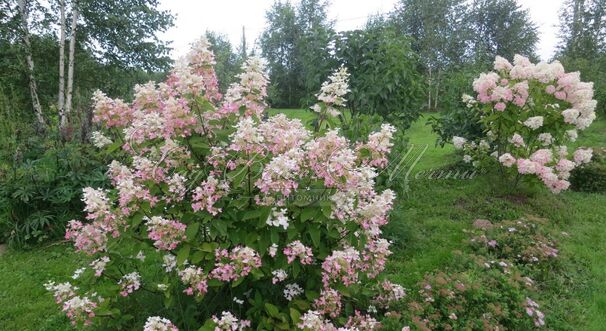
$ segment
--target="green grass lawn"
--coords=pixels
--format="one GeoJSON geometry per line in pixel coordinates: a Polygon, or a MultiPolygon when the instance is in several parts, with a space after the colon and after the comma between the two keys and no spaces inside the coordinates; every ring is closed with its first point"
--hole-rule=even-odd
{"type": "MultiPolygon", "coordinates": [[[[464,249],[465,229],[469,229],[475,219],[482,218],[497,222],[529,215],[549,219],[548,226],[555,231],[569,233],[560,242],[560,252],[564,273],[551,276],[549,283],[543,284],[539,299],[547,316],[547,328],[557,330],[604,330],[606,317],[606,195],[571,192],[554,195],[541,188],[529,188],[526,196],[513,196],[504,193],[498,181],[484,175],[466,180],[417,179],[411,181],[409,192],[400,195],[385,234],[394,242],[393,253],[387,268],[387,277],[411,289],[427,272],[452,267],[453,251],[464,249]]],[[[0,257],[0,330],[69,330],[69,324],[42,285],[47,279],[67,280],[84,259],[74,252],[68,244],[59,244],[25,252],[9,251],[0,257]]],[[[415,123],[408,132],[409,144],[428,147],[414,170],[420,171],[449,165],[457,159],[451,146],[443,148],[435,147],[435,137],[425,124],[426,116],[415,123]]],[[[574,144],[580,146],[606,146],[606,120],[600,119],[574,144]]],[[[310,111],[296,110],[271,110],[270,114],[279,112],[308,121],[314,117],[310,111]]]]}

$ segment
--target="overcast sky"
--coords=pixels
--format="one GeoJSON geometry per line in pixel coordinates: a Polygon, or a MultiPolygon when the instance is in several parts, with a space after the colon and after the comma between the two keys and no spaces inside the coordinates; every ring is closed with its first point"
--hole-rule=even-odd
{"type": "MultiPolygon", "coordinates": [[[[227,35],[233,45],[237,45],[240,41],[242,33],[242,26],[246,27],[246,35],[249,45],[256,40],[265,27],[265,13],[271,6],[274,0],[161,0],[161,8],[171,10],[176,16],[175,26],[165,33],[162,38],[168,41],[172,41],[173,52],[172,56],[176,58],[186,53],[190,43],[207,30],[212,30],[227,35]]],[[[364,25],[369,15],[386,13],[393,9],[397,0],[332,0],[329,12],[329,17],[336,21],[336,30],[341,31],[360,27],[364,25]]],[[[549,60],[553,54],[557,41],[558,12],[563,0],[517,0],[523,7],[529,9],[533,20],[539,26],[540,40],[538,47],[539,54],[543,60],[549,60]]]]}

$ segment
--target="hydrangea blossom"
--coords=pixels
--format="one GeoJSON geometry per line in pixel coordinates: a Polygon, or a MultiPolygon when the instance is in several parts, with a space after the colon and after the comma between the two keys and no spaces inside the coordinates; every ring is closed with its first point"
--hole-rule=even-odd
{"type": "Polygon", "coordinates": [[[137,272],[133,272],[123,276],[118,283],[121,288],[120,295],[125,297],[137,290],[141,287],[141,275],[137,272]]]}
{"type": "Polygon", "coordinates": [[[94,146],[98,148],[102,148],[113,143],[111,139],[107,137],[102,133],[98,131],[94,131],[91,135],[91,139],[93,143],[94,146]]]}
{"type": "Polygon", "coordinates": [[[215,268],[211,272],[211,277],[224,281],[234,281],[249,274],[252,270],[261,267],[261,260],[257,252],[248,247],[236,247],[230,252],[224,249],[218,249],[215,253],[215,257],[217,262],[215,268]]]}
{"type": "MultiPolygon", "coordinates": [[[[123,161],[112,161],[108,166],[109,189],[88,188],[83,191],[86,218],[69,222],[66,236],[78,250],[92,256],[90,265],[96,276],[95,284],[105,283],[104,291],[115,297],[103,302],[103,312],[109,311],[121,302],[119,296],[143,296],[142,284],[152,284],[150,291],[157,289],[171,298],[166,304],[178,302],[198,311],[215,330],[239,330],[258,326],[266,312],[252,310],[249,289],[272,282],[274,286],[265,286],[268,297],[304,302],[313,309],[302,316],[300,325],[319,326],[321,330],[348,330],[378,327],[371,317],[358,312],[352,318],[343,306],[353,307],[354,311],[365,311],[373,296],[353,286],[363,277],[371,283],[384,268],[389,252],[389,242],[380,237],[396,196],[393,191],[377,191],[375,180],[379,169],[386,167],[396,128],[387,124],[360,141],[349,141],[335,128],[310,132],[302,121],[281,115],[267,117],[265,112],[268,81],[262,60],[251,56],[243,66],[243,71],[224,96],[220,95],[213,66],[215,60],[207,40],[199,39],[189,54],[178,61],[164,82],[137,85],[131,105],[96,91],[94,98],[94,121],[104,128],[99,133],[122,141],[123,161]],[[307,203],[307,198],[314,199],[317,188],[328,198],[325,202],[330,212],[307,203]],[[254,321],[239,320],[232,312],[220,312],[227,305],[236,305],[244,316],[256,316],[254,321]],[[144,274],[128,273],[116,281],[116,273],[134,267],[146,266],[144,274]],[[221,293],[223,287],[233,289],[234,294],[225,297],[207,294],[221,293]],[[346,296],[337,291],[336,285],[349,287],[350,293],[346,296]],[[133,248],[121,243],[137,240],[133,248]],[[319,293],[321,297],[307,296],[302,293],[319,293]],[[146,272],[155,267],[158,272],[146,272]]],[[[347,70],[342,67],[329,78],[318,95],[318,123],[338,114],[349,91],[347,70]]],[[[49,285],[60,305],[72,300],[66,312],[79,323],[95,316],[94,310],[102,301],[100,297],[78,295],[77,287],[66,283],[49,285]]],[[[182,319],[158,317],[175,310],[169,307],[147,319],[145,330],[175,330],[182,319]]],[[[278,302],[272,302],[282,314],[285,307],[278,302]]],[[[508,99],[508,92],[502,89],[500,99],[508,99]]],[[[562,172],[571,165],[561,163],[562,172]]]]}
{"type": "MultiPolygon", "coordinates": [[[[471,110],[480,112],[481,121],[488,133],[487,137],[491,144],[486,148],[481,148],[474,142],[467,142],[463,137],[452,137],[455,148],[463,150],[465,161],[475,165],[495,164],[478,162],[487,159],[497,160],[505,174],[534,176],[554,193],[558,193],[570,187],[568,179],[574,167],[566,153],[561,153],[561,146],[577,139],[579,131],[588,127],[595,118],[596,102],[593,98],[593,84],[582,82],[578,72],[567,73],[559,62],[533,64],[528,58],[516,54],[512,63],[501,57],[495,58],[494,71],[480,74],[473,82],[473,88],[476,93],[473,103],[469,97],[465,97],[464,101],[471,110]]],[[[574,164],[579,165],[590,160],[591,154],[582,149],[578,152],[573,153],[574,164]]]]}
{"type": "Polygon", "coordinates": [[[243,330],[251,326],[251,322],[247,320],[241,320],[234,316],[231,312],[223,311],[220,318],[213,316],[212,319],[216,324],[215,331],[236,331],[243,330]]]}
{"type": "Polygon", "coordinates": [[[304,293],[304,290],[296,283],[291,283],[293,284],[288,284],[286,285],[283,293],[286,300],[291,301],[297,296],[298,296],[304,293]]]}
{"type": "Polygon", "coordinates": [[[197,295],[202,296],[206,293],[208,289],[207,282],[207,276],[201,268],[197,267],[190,266],[178,272],[181,281],[188,287],[183,291],[188,295],[197,295]]]}
{"type": "Polygon", "coordinates": [[[178,331],[178,328],[169,320],[168,319],[157,316],[150,316],[146,321],[145,325],[144,326],[144,331],[178,331]]]}
{"type": "Polygon", "coordinates": [[[334,117],[338,116],[340,113],[337,107],[344,107],[346,102],[345,95],[350,91],[348,86],[349,74],[346,67],[342,67],[335,71],[322,85],[321,90],[317,97],[320,102],[311,107],[312,110],[319,113],[325,113],[334,117]]]}
{"type": "Polygon", "coordinates": [[[313,261],[313,253],[311,248],[306,246],[297,240],[297,241],[292,242],[285,247],[283,251],[287,258],[289,264],[293,262],[297,259],[299,259],[300,263],[305,265],[306,264],[311,264],[313,261]]]}
{"type": "Polygon", "coordinates": [[[185,233],[186,225],[177,221],[172,220],[168,220],[158,216],[154,216],[150,219],[147,219],[148,235],[149,239],[153,240],[155,248],[162,250],[174,250],[181,241],[186,239],[185,233]]]}
{"type": "Polygon", "coordinates": [[[110,259],[108,256],[104,256],[91,262],[90,265],[93,269],[95,272],[95,276],[99,278],[104,271],[106,266],[110,261],[110,259]]]}

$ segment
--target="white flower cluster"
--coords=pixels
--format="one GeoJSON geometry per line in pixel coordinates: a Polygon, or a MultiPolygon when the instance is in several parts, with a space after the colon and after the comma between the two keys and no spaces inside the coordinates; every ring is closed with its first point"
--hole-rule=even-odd
{"type": "Polygon", "coordinates": [[[541,116],[536,116],[528,118],[526,121],[522,122],[525,126],[530,128],[533,130],[535,130],[539,128],[544,125],[543,124],[544,118],[541,116]]]}
{"type": "Polygon", "coordinates": [[[178,331],[177,327],[169,320],[168,319],[157,316],[150,316],[146,321],[146,322],[144,326],[144,331],[178,331]]]}
{"type": "Polygon", "coordinates": [[[268,225],[278,227],[282,226],[285,230],[288,228],[289,224],[289,220],[287,216],[286,217],[287,210],[283,208],[279,210],[275,208],[273,208],[271,213],[268,218],[266,222],[268,225]]]}
{"type": "Polygon", "coordinates": [[[301,295],[304,291],[297,283],[293,283],[291,284],[287,284],[285,287],[284,292],[284,296],[288,301],[292,301],[295,297],[301,295]]]}
{"type": "Polygon", "coordinates": [[[102,148],[108,145],[113,143],[113,141],[109,138],[104,135],[100,132],[98,131],[94,131],[91,135],[91,139],[92,141],[94,146],[98,148],[102,148]]]}
{"type": "Polygon", "coordinates": [[[287,272],[283,269],[279,269],[272,271],[273,278],[272,279],[272,283],[275,284],[284,281],[288,276],[287,272]]]}
{"type": "Polygon", "coordinates": [[[317,96],[318,100],[324,104],[325,110],[320,104],[316,104],[310,108],[318,113],[324,111],[332,116],[337,116],[341,113],[334,107],[344,107],[346,102],[345,96],[350,90],[348,84],[350,74],[348,72],[346,67],[342,66],[341,67],[330,76],[329,76],[327,81],[323,82],[320,93],[317,96]]]}

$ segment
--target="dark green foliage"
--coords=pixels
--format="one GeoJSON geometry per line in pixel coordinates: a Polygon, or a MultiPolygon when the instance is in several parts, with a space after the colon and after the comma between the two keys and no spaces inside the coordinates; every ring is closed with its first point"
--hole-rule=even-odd
{"type": "Polygon", "coordinates": [[[573,170],[570,179],[572,190],[583,192],[591,192],[606,193],[606,149],[601,148],[599,149],[594,149],[592,161],[573,170]]]}
{"type": "Polygon", "coordinates": [[[483,126],[480,122],[480,113],[468,108],[460,101],[458,106],[454,106],[450,111],[440,114],[440,116],[431,116],[426,123],[431,126],[432,130],[438,136],[435,144],[443,147],[446,144],[451,142],[453,136],[458,136],[473,139],[481,137],[484,130],[483,126]]]}
{"type": "Polygon", "coordinates": [[[560,43],[557,57],[567,69],[580,71],[584,81],[594,82],[595,98],[598,102],[597,111],[605,112],[606,108],[606,78],[603,74],[606,70],[606,29],[604,22],[606,18],[606,0],[566,0],[561,9],[560,24],[560,43]]]}
{"type": "Polygon", "coordinates": [[[103,187],[106,182],[104,163],[91,147],[86,145],[72,144],[62,146],[54,145],[52,141],[45,142],[34,138],[14,153],[15,162],[11,168],[5,168],[0,185],[0,240],[8,242],[11,246],[23,248],[46,240],[59,238],[63,236],[66,223],[73,218],[81,218],[83,205],[81,201],[82,188],[88,186],[103,187]]]}
{"type": "Polygon", "coordinates": [[[297,108],[301,106],[308,106],[315,102],[314,94],[318,91],[322,82],[334,68],[330,53],[329,46],[334,34],[332,24],[327,17],[327,2],[318,0],[302,0],[296,8],[289,2],[276,1],[266,15],[268,26],[261,36],[260,45],[263,57],[268,60],[268,67],[271,85],[269,87],[269,102],[274,107],[297,108]]]}
{"type": "Polygon", "coordinates": [[[231,44],[225,35],[219,34],[211,31],[207,31],[206,36],[211,45],[211,49],[215,56],[216,65],[215,66],[215,70],[219,84],[220,92],[225,93],[230,85],[238,80],[237,76],[235,76],[241,72],[241,66],[244,60],[244,54],[237,54],[232,48],[231,44]]]}
{"type": "Polygon", "coordinates": [[[538,41],[538,26],[531,20],[529,11],[522,8],[516,0],[475,0],[470,9],[468,23],[473,32],[471,38],[474,62],[478,64],[491,64],[497,55],[510,59],[517,53],[535,59],[535,48],[538,41]]]}
{"type": "Polygon", "coordinates": [[[157,33],[165,31],[173,25],[173,17],[168,11],[158,10],[159,0],[106,0],[102,1],[94,0],[79,0],[78,4],[84,24],[77,30],[83,37],[78,36],[100,61],[118,66],[122,68],[135,68],[147,70],[165,70],[171,61],[168,56],[169,48],[167,43],[162,41],[158,38],[157,33]]]}
{"type": "Polygon", "coordinates": [[[419,60],[416,54],[411,50],[410,39],[399,35],[392,29],[384,27],[378,27],[365,30],[357,30],[340,33],[337,37],[335,43],[335,56],[338,62],[346,66],[350,74],[350,85],[351,93],[347,95],[348,103],[353,118],[362,113],[374,115],[375,114],[397,125],[398,128],[405,129],[419,117],[424,92],[419,60]]]}

